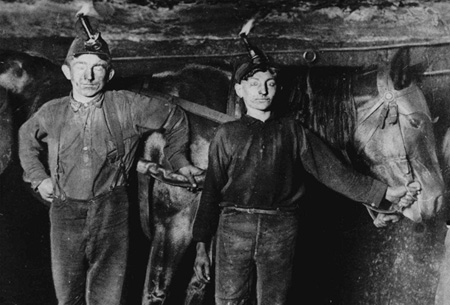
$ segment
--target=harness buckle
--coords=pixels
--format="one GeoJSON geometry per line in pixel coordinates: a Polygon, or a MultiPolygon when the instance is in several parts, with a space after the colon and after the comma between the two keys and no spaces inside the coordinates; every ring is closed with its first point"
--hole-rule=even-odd
{"type": "Polygon", "coordinates": [[[384,95],[384,98],[386,101],[390,101],[394,99],[394,94],[391,92],[390,91],[386,91],[384,95]]]}
{"type": "Polygon", "coordinates": [[[406,188],[409,194],[410,193],[414,198],[421,190],[421,185],[419,181],[413,180],[414,181],[407,182],[405,185],[406,188]]]}

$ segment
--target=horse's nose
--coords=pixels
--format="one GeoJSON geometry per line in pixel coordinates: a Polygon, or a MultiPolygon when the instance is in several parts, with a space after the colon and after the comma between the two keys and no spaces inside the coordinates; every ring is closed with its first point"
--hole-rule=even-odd
{"type": "Polygon", "coordinates": [[[440,194],[428,200],[423,200],[422,202],[418,201],[421,207],[421,214],[424,219],[428,219],[434,217],[442,210],[444,203],[444,195],[440,194]]]}

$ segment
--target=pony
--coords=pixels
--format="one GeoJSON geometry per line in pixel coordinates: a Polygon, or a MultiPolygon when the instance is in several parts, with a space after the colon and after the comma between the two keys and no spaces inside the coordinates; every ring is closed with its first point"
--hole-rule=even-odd
{"type": "Polygon", "coordinates": [[[304,70],[298,74],[296,86],[290,89],[290,104],[302,122],[340,152],[351,165],[359,170],[380,180],[391,186],[402,186],[411,187],[415,185],[420,191],[417,201],[409,208],[401,211],[403,215],[416,222],[433,217],[443,208],[444,183],[437,155],[433,127],[433,120],[425,98],[421,90],[412,78],[413,72],[409,62],[409,49],[404,48],[399,50],[388,64],[364,69],[343,67],[318,67],[304,70]]]}
{"type": "MultiPolygon", "coordinates": [[[[200,304],[204,301],[205,287],[193,279],[191,283],[186,282],[192,278],[184,274],[192,272],[192,261],[185,256],[192,256],[192,227],[201,193],[186,190],[189,185],[183,176],[167,171],[163,165],[165,163],[163,149],[165,141],[161,133],[155,132],[146,139],[137,168],[137,196],[142,230],[151,243],[142,295],[142,305],[184,302],[186,304],[200,304]],[[188,287],[186,292],[170,293],[175,287],[188,287]]],[[[190,159],[193,164],[202,169],[206,169],[209,143],[219,123],[235,118],[226,115],[230,73],[216,67],[190,64],[177,71],[167,71],[155,75],[121,78],[117,78],[110,83],[111,88],[132,90],[141,94],[170,94],[179,98],[174,101],[187,109],[190,129],[190,159]]],[[[201,186],[205,175],[196,178],[201,186]]]]}
{"type": "MultiPolygon", "coordinates": [[[[289,100],[288,110],[294,112],[303,123],[330,144],[337,154],[358,170],[392,186],[416,187],[420,189],[417,200],[410,208],[401,211],[368,209],[373,219],[376,213],[401,213],[406,219],[385,229],[381,230],[359,223],[349,230],[342,236],[351,246],[343,251],[342,260],[352,267],[355,262],[366,261],[359,266],[357,271],[351,267],[342,271],[352,275],[343,284],[346,292],[341,298],[343,304],[427,304],[433,302],[443,250],[442,240],[446,230],[444,219],[446,213],[445,204],[445,189],[433,127],[436,121],[432,116],[418,81],[414,76],[425,68],[420,64],[412,66],[410,62],[409,49],[399,49],[389,62],[370,67],[318,67],[298,68],[287,76],[289,84],[284,97],[289,100]]],[[[343,209],[325,205],[333,215],[337,208],[343,220],[343,209]]],[[[328,233],[336,228],[330,225],[328,233]]]]}

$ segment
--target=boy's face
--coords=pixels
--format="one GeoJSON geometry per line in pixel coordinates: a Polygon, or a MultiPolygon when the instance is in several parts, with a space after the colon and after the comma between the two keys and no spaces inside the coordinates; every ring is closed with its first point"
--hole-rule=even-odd
{"type": "Polygon", "coordinates": [[[113,69],[108,68],[108,62],[93,54],[83,54],[74,58],[70,62],[69,66],[63,65],[62,69],[67,79],[71,80],[74,97],[92,98],[98,95],[103,89],[109,80],[113,77],[114,73],[113,69]]]}
{"type": "Polygon", "coordinates": [[[263,72],[257,72],[246,80],[242,80],[240,84],[236,84],[235,87],[236,94],[243,99],[248,113],[250,113],[253,111],[265,112],[269,110],[276,92],[277,86],[274,76],[271,72],[267,71],[263,72]]]}

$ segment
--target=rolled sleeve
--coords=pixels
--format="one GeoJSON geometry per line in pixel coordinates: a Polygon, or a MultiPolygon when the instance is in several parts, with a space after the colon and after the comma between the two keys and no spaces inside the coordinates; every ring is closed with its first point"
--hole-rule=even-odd
{"type": "Polygon", "coordinates": [[[368,202],[365,203],[367,203],[374,207],[379,207],[381,203],[385,196],[387,189],[387,185],[377,180],[373,180],[372,186],[371,187],[367,194],[368,202]]]}

